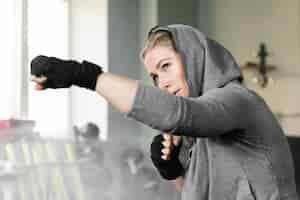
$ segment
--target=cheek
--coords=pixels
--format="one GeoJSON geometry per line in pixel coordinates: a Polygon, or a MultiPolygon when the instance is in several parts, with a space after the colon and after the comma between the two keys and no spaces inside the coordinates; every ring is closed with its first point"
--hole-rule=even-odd
{"type": "Polygon", "coordinates": [[[183,70],[182,69],[179,73],[180,81],[184,89],[184,96],[189,96],[189,88],[187,80],[185,76],[185,74],[183,70]]]}
{"type": "Polygon", "coordinates": [[[178,79],[183,83],[186,83],[187,82],[185,76],[185,74],[183,70],[178,70],[177,75],[178,79]]]}

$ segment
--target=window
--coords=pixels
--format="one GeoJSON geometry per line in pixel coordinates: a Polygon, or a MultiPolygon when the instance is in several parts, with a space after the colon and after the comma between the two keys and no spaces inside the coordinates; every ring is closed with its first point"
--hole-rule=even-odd
{"type": "MultiPolygon", "coordinates": [[[[39,199],[43,200],[50,199],[98,199],[99,195],[108,196],[113,195],[114,187],[107,188],[111,181],[110,170],[105,169],[99,173],[99,156],[93,156],[93,164],[86,156],[81,154],[85,149],[76,142],[68,139],[72,136],[72,124],[80,125],[87,121],[96,122],[101,131],[101,139],[106,140],[107,104],[103,98],[99,98],[95,93],[77,88],[53,90],[49,89],[42,92],[34,91],[34,83],[29,81],[29,61],[36,56],[41,54],[63,58],[69,58],[70,43],[72,43],[72,56],[89,60],[107,67],[106,49],[107,34],[106,19],[106,1],[93,0],[88,3],[84,1],[71,1],[75,19],[70,23],[69,1],[63,0],[3,0],[0,7],[0,53],[1,57],[0,72],[0,88],[1,94],[0,119],[15,118],[21,118],[34,120],[38,123],[36,129],[44,138],[34,137],[30,134],[24,134],[27,130],[22,128],[21,131],[14,131],[16,137],[12,139],[7,137],[2,140],[0,146],[0,172],[3,177],[7,175],[13,178],[9,181],[0,182],[0,199],[39,199]],[[95,175],[98,183],[91,185],[80,177],[86,176],[90,180],[90,174],[95,175]],[[74,34],[69,34],[70,25],[74,34]],[[68,138],[60,141],[56,138],[68,138]],[[99,185],[106,190],[99,190],[99,185]],[[99,23],[100,18],[100,26],[94,25],[99,23]]],[[[9,127],[8,123],[2,122],[2,127],[9,127]]]]}
{"type": "MultiPolygon", "coordinates": [[[[68,5],[67,1],[59,0],[44,1],[36,0],[28,0],[28,54],[29,60],[40,54],[54,56],[62,58],[68,57],[68,5]]],[[[28,117],[37,121],[37,125],[36,129],[44,136],[59,137],[66,137],[66,134],[71,132],[70,127],[71,127],[70,106],[70,91],[66,89],[54,90],[48,90],[41,92],[35,91],[33,88],[35,83],[29,83],[29,102],[28,117]]]]}
{"type": "Polygon", "coordinates": [[[15,118],[20,118],[33,120],[37,121],[36,131],[40,132],[42,136],[61,137],[67,137],[71,136],[72,130],[72,124],[81,125],[89,121],[94,122],[99,125],[102,133],[100,138],[105,140],[107,137],[107,103],[101,98],[94,97],[97,95],[75,88],[72,89],[48,90],[40,92],[34,90],[34,83],[29,82],[29,61],[36,56],[41,54],[60,57],[61,58],[68,58],[71,54],[72,58],[86,59],[106,67],[107,65],[107,48],[105,44],[107,40],[107,2],[94,0],[88,4],[82,1],[72,1],[72,4],[65,0],[5,0],[1,2],[0,13],[0,23],[1,27],[0,38],[0,53],[1,57],[0,74],[0,88],[1,94],[0,115],[0,119],[15,118]],[[72,49],[72,54],[68,51],[72,49]]]}
{"type": "Polygon", "coordinates": [[[0,24],[1,28],[0,35],[0,52],[1,58],[0,71],[1,69],[0,78],[0,90],[1,94],[0,113],[0,118],[3,119],[9,118],[15,115],[14,111],[15,101],[14,103],[15,97],[15,85],[13,77],[14,77],[14,56],[15,58],[14,49],[14,35],[15,31],[14,20],[15,20],[14,13],[14,5],[13,1],[9,0],[4,0],[6,1],[1,1],[0,12],[0,24]]]}

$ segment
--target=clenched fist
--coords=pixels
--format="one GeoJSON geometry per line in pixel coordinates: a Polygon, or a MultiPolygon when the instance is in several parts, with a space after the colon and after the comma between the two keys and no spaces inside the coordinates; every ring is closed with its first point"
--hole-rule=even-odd
{"type": "Polygon", "coordinates": [[[177,136],[172,136],[168,134],[160,134],[156,136],[155,136],[151,144],[151,159],[154,165],[158,170],[162,177],[168,180],[173,180],[180,176],[183,172],[183,168],[182,165],[179,160],[179,156],[181,145],[181,137],[177,136]]]}
{"type": "Polygon", "coordinates": [[[71,86],[71,85],[75,85],[86,88],[91,90],[95,90],[98,75],[103,73],[102,68],[95,64],[85,61],[81,63],[73,60],[64,60],[54,57],[49,57],[41,55],[34,58],[31,62],[31,69],[32,81],[37,83],[36,89],[38,90],[42,89],[51,88],[55,89],[58,88],[67,88],[71,86]]]}

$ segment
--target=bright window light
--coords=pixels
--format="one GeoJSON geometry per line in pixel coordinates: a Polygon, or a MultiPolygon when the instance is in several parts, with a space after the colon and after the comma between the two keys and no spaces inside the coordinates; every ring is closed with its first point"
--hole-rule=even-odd
{"type": "Polygon", "coordinates": [[[1,1],[0,12],[0,25],[1,29],[0,34],[0,50],[1,60],[0,71],[1,69],[0,78],[0,90],[1,94],[0,107],[0,119],[6,119],[14,116],[14,91],[15,91],[13,79],[14,75],[14,66],[13,62],[14,56],[13,48],[14,42],[14,18],[13,1],[9,0],[1,1]]]}
{"type": "MultiPolygon", "coordinates": [[[[29,60],[38,55],[44,55],[65,58],[68,56],[68,6],[67,1],[59,0],[44,1],[36,0],[28,0],[28,48],[29,60]]],[[[59,138],[60,137],[67,137],[71,130],[70,103],[70,91],[66,89],[54,90],[49,89],[45,91],[34,91],[34,83],[29,83],[29,119],[34,119],[37,123],[36,130],[41,133],[42,136],[59,138]]]]}

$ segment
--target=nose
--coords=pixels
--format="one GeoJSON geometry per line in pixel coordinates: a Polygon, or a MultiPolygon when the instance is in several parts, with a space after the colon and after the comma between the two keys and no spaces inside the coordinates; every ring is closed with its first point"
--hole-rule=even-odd
{"type": "Polygon", "coordinates": [[[162,90],[168,91],[171,87],[171,85],[170,81],[164,79],[160,79],[158,85],[158,87],[162,90]]]}

